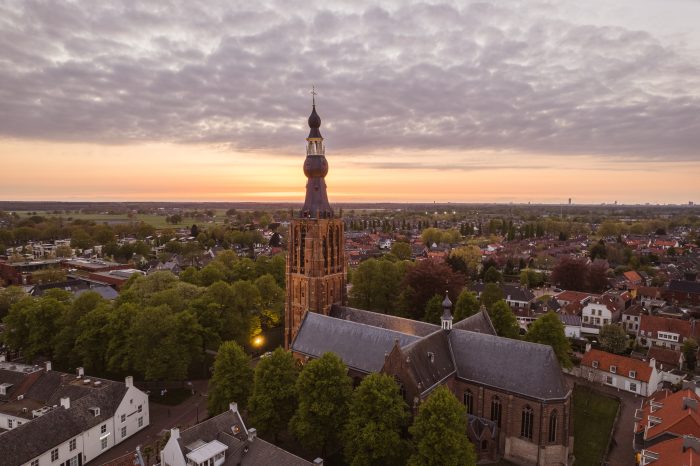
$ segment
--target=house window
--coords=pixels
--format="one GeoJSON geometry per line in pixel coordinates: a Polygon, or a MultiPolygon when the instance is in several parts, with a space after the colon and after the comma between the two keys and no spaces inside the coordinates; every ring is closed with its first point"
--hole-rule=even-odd
{"type": "Polygon", "coordinates": [[[636,379],[636,371],[632,370],[633,371],[629,371],[629,377],[634,379],[635,377],[636,379]]]}
{"type": "Polygon", "coordinates": [[[610,366],[610,372],[614,374],[616,373],[616,366],[610,366]]]}
{"type": "Polygon", "coordinates": [[[122,423],[126,421],[126,416],[127,415],[123,414],[121,416],[121,421],[122,423]]]}
{"type": "Polygon", "coordinates": [[[137,410],[140,414],[142,411],[142,405],[138,405],[138,408],[137,410]]]}
{"type": "Polygon", "coordinates": [[[613,383],[613,377],[611,376],[606,376],[606,382],[607,384],[612,385],[613,383]]]}
{"type": "Polygon", "coordinates": [[[557,411],[555,410],[550,414],[549,421],[549,432],[548,439],[550,443],[552,443],[556,442],[557,420],[557,411]]]}
{"type": "Polygon", "coordinates": [[[56,448],[51,451],[51,461],[53,462],[57,460],[58,460],[59,455],[59,451],[58,448],[56,448]]]}
{"type": "Polygon", "coordinates": [[[592,361],[592,367],[596,369],[598,368],[598,361],[592,361]]]}
{"type": "Polygon", "coordinates": [[[522,409],[521,420],[521,437],[523,437],[531,440],[532,438],[534,417],[533,410],[528,406],[522,409]]]}
{"type": "Polygon", "coordinates": [[[138,426],[139,428],[143,427],[143,417],[139,417],[138,420],[138,426]]]}
{"type": "Polygon", "coordinates": [[[101,449],[104,450],[108,447],[107,446],[108,441],[107,437],[106,437],[101,440],[101,449]]]}
{"type": "Polygon", "coordinates": [[[69,451],[74,451],[77,447],[77,440],[74,438],[69,441],[69,451]]]}
{"type": "Polygon", "coordinates": [[[106,424],[103,424],[100,429],[101,434],[107,433],[106,432],[107,428],[106,424]]]}
{"type": "Polygon", "coordinates": [[[121,428],[121,436],[122,438],[126,437],[127,433],[127,429],[125,425],[124,427],[121,428]]]}
{"type": "Polygon", "coordinates": [[[463,397],[464,399],[464,403],[467,409],[467,413],[469,414],[473,414],[473,395],[471,391],[472,390],[467,389],[464,393],[463,397]]]}
{"type": "Polygon", "coordinates": [[[13,421],[12,419],[8,419],[8,428],[11,429],[13,428],[13,421]]]}
{"type": "Polygon", "coordinates": [[[491,420],[496,422],[497,425],[500,429],[501,425],[501,412],[502,408],[500,400],[498,396],[493,396],[491,404],[491,420]]]}
{"type": "Polygon", "coordinates": [[[39,466],[39,459],[34,459],[36,460],[32,460],[30,466],[39,466]]]}

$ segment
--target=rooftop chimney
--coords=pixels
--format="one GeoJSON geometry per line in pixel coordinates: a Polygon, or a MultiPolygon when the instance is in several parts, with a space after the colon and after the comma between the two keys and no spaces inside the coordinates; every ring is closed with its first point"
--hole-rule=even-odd
{"type": "Polygon", "coordinates": [[[132,387],[134,386],[133,381],[133,376],[126,376],[125,379],[125,383],[126,387],[132,387]]]}
{"type": "Polygon", "coordinates": [[[173,427],[170,432],[171,432],[170,437],[171,439],[175,439],[176,440],[180,438],[180,435],[179,428],[173,427]]]}
{"type": "Polygon", "coordinates": [[[257,437],[257,431],[255,428],[251,428],[249,429],[248,430],[248,441],[251,442],[257,437]]]}
{"type": "Polygon", "coordinates": [[[697,411],[698,404],[696,399],[695,398],[687,397],[683,397],[683,409],[692,409],[693,411],[697,411]]]}
{"type": "Polygon", "coordinates": [[[650,358],[649,363],[649,365],[652,369],[656,367],[656,362],[655,358],[650,358]]]}
{"type": "Polygon", "coordinates": [[[52,366],[51,361],[46,361],[45,364],[45,369],[47,372],[52,370],[52,366]]]}
{"type": "Polygon", "coordinates": [[[68,397],[64,397],[60,398],[60,404],[63,408],[68,409],[70,408],[70,398],[68,397]]]}
{"type": "Polygon", "coordinates": [[[0,354],[0,362],[5,362],[6,360],[6,355],[4,354],[0,354]]]}
{"type": "Polygon", "coordinates": [[[696,453],[700,454],[700,439],[697,438],[691,435],[683,435],[683,452],[690,448],[694,449],[696,453]]]}
{"type": "Polygon", "coordinates": [[[82,367],[78,367],[77,370],[77,376],[79,377],[83,377],[84,375],[84,368],[82,367]]]}
{"type": "Polygon", "coordinates": [[[313,460],[313,464],[317,466],[323,466],[324,462],[324,460],[320,457],[313,460]]]}
{"type": "Polygon", "coordinates": [[[231,402],[229,405],[230,410],[234,413],[238,413],[237,403],[235,402],[231,402]]]}

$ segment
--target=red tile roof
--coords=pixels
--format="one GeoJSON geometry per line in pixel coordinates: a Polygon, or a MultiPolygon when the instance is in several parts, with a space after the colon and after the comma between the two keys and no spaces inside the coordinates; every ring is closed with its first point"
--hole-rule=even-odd
{"type": "Polygon", "coordinates": [[[640,321],[640,334],[644,337],[658,338],[658,331],[676,333],[681,336],[680,343],[685,338],[693,337],[696,338],[700,335],[700,325],[695,325],[694,331],[690,321],[667,317],[646,315],[642,314],[640,321]]]}
{"type": "Polygon", "coordinates": [[[597,369],[606,372],[610,372],[610,367],[615,365],[616,369],[615,373],[621,376],[630,377],[630,371],[636,371],[635,379],[648,383],[652,373],[652,369],[648,362],[638,360],[623,356],[605,352],[600,350],[592,349],[583,356],[581,363],[584,366],[593,368],[593,362],[597,360],[597,369]]]}
{"type": "Polygon", "coordinates": [[[594,294],[575,291],[570,291],[566,290],[554,296],[558,301],[567,301],[571,303],[574,302],[580,302],[589,297],[594,296],[594,294]]]}
{"type": "Polygon", "coordinates": [[[684,438],[680,437],[664,441],[650,447],[645,451],[655,453],[659,458],[648,463],[649,465],[658,466],[700,466],[700,453],[693,448],[683,448],[684,438]]]}
{"type": "Polygon", "coordinates": [[[635,271],[626,271],[628,272],[624,272],[624,276],[629,282],[636,283],[641,283],[642,281],[642,277],[635,271]]]}
{"type": "Polygon", "coordinates": [[[648,440],[656,437],[667,432],[678,436],[683,435],[689,435],[700,436],[700,399],[693,390],[685,389],[655,401],[656,405],[652,411],[652,405],[650,401],[645,402],[642,411],[642,417],[637,426],[637,432],[644,431],[648,425],[650,416],[660,420],[659,424],[654,425],[647,429],[644,438],[648,440]],[[698,405],[694,408],[687,406],[684,401],[686,399],[693,399],[698,405]]]}

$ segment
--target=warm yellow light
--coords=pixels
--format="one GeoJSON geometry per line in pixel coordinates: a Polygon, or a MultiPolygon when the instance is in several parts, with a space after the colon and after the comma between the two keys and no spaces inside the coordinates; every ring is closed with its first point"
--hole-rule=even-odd
{"type": "Polygon", "coordinates": [[[256,336],[253,340],[253,345],[257,347],[258,347],[262,346],[264,342],[264,338],[261,336],[256,336]]]}

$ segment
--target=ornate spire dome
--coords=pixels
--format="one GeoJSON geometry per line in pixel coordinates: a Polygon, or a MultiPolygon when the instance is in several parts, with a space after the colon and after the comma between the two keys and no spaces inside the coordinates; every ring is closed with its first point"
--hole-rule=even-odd
{"type": "Polygon", "coordinates": [[[442,305],[443,309],[443,313],[441,317],[442,329],[448,331],[452,329],[453,317],[451,313],[452,303],[448,295],[448,291],[446,291],[445,299],[443,300],[442,305]]]}
{"type": "Polygon", "coordinates": [[[312,112],[308,119],[310,130],[309,136],[306,138],[307,142],[307,155],[304,165],[304,172],[308,179],[306,187],[306,196],[304,205],[301,213],[302,217],[319,218],[329,218],[333,217],[333,212],[329,204],[326,190],[325,177],[328,172],[328,165],[325,155],[325,149],[322,136],[319,129],[321,125],[321,119],[316,111],[315,104],[315,89],[311,91],[313,96],[312,105],[312,112]]]}

